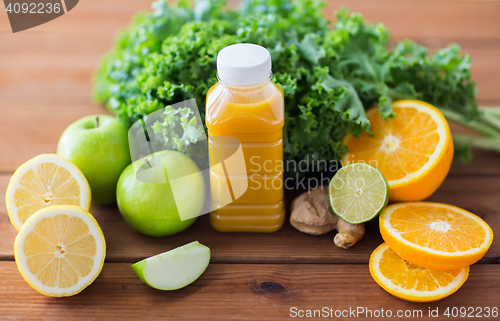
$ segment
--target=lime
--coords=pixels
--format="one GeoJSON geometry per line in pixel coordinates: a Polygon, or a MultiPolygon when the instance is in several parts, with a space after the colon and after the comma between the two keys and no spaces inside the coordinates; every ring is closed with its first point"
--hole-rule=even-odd
{"type": "Polygon", "coordinates": [[[330,203],[334,212],[344,220],[352,224],[357,224],[369,221],[378,215],[384,209],[388,202],[389,196],[389,188],[388,183],[384,176],[379,170],[372,166],[364,163],[353,163],[343,167],[335,174],[330,183],[329,190],[330,203]]]}

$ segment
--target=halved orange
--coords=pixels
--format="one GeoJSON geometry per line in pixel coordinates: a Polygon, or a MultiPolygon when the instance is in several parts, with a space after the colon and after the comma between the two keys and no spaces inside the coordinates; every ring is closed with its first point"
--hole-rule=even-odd
{"type": "Polygon", "coordinates": [[[450,130],[447,121],[438,109],[424,102],[412,100],[393,101],[392,108],[396,115],[396,119],[383,120],[376,107],[369,110],[366,115],[371,124],[373,137],[364,131],[358,139],[348,133],[341,142],[348,147],[349,151],[342,159],[343,164],[358,162],[364,162],[378,168],[385,176],[389,184],[391,202],[400,201],[420,201],[430,196],[441,184],[449,171],[453,157],[453,143],[450,130]]]}
{"type": "Polygon", "coordinates": [[[78,206],[85,210],[90,209],[91,198],[90,187],[83,173],[73,164],[67,160],[55,154],[42,154],[31,159],[24,163],[17,169],[11,178],[6,193],[6,205],[8,214],[11,222],[18,231],[27,219],[38,210],[48,206],[57,205],[73,205],[78,206]]]}
{"type": "Polygon", "coordinates": [[[493,233],[489,225],[479,217],[465,210],[451,205],[427,202],[410,202],[390,205],[383,210],[379,218],[380,232],[385,242],[402,258],[419,266],[432,269],[447,270],[462,268],[473,264],[482,258],[488,250],[493,241],[493,233]]]}
{"type": "Polygon", "coordinates": [[[369,265],[370,273],[374,280],[385,290],[391,294],[401,299],[414,302],[430,302],[442,299],[452,294],[458,290],[467,279],[469,274],[469,267],[445,271],[422,268],[401,258],[386,243],[382,243],[378,248],[374,250],[370,258],[369,265]]]}

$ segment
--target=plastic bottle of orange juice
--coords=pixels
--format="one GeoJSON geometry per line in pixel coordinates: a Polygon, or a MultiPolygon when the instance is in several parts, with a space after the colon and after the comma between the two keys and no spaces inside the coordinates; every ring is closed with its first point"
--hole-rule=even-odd
{"type": "Polygon", "coordinates": [[[271,56],[266,48],[253,44],[235,44],[222,49],[217,56],[217,73],[219,81],[208,91],[206,105],[206,121],[209,137],[209,149],[211,161],[210,181],[213,204],[210,220],[211,225],[218,231],[231,232],[274,232],[282,227],[285,217],[285,210],[283,196],[283,158],[282,137],[284,122],[284,98],[282,90],[271,81],[271,56]],[[237,154],[238,149],[244,153],[237,154]]]}

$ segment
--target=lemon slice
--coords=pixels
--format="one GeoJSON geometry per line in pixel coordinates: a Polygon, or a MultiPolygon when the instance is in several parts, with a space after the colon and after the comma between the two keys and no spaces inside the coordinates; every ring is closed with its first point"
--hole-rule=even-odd
{"type": "Polygon", "coordinates": [[[44,295],[57,297],[70,296],[78,293],[92,283],[101,271],[105,258],[106,246],[102,231],[93,216],[79,207],[64,205],[56,205],[39,210],[25,222],[15,240],[14,248],[16,264],[24,279],[36,290],[44,295]]]}
{"type": "Polygon", "coordinates": [[[18,230],[22,227],[23,223],[34,213],[42,208],[53,205],[73,205],[78,206],[85,210],[89,210],[91,201],[91,196],[89,184],[81,171],[73,164],[67,160],[55,154],[42,154],[22,164],[15,172],[10,180],[6,194],[6,206],[10,220],[14,227],[18,230]]]}
{"type": "Polygon", "coordinates": [[[405,260],[400,257],[384,242],[372,254],[370,258],[369,265],[370,272],[374,280],[385,290],[391,294],[401,299],[414,302],[430,302],[442,299],[456,292],[468,278],[469,271],[469,267],[447,271],[427,269],[416,265],[405,260]]]}

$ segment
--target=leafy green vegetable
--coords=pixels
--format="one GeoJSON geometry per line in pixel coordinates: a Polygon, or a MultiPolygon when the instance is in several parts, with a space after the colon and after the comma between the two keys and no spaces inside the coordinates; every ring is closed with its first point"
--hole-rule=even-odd
{"type": "MultiPolygon", "coordinates": [[[[231,44],[245,42],[256,43],[268,48],[272,55],[274,80],[284,90],[286,111],[284,138],[285,159],[338,160],[347,150],[340,142],[345,133],[359,134],[371,129],[364,110],[377,104],[383,118],[393,117],[391,103],[392,99],[409,98],[421,99],[461,117],[465,123],[481,120],[474,96],[475,85],[470,76],[470,56],[460,54],[459,46],[453,44],[429,56],[426,48],[410,41],[403,41],[389,49],[389,32],[380,24],[366,24],[360,14],[350,14],[345,10],[339,11],[333,29],[323,15],[324,3],[312,0],[245,0],[238,11],[225,10],[223,1],[199,0],[193,8],[185,0],[168,7],[165,0],[158,0],[153,5],[153,12],[138,14],[129,28],[118,35],[114,49],[104,59],[96,73],[94,95],[97,102],[104,103],[114,113],[130,125],[153,111],[190,98],[195,98],[203,116],[205,108],[205,96],[209,88],[216,83],[216,55],[223,48],[231,44]]],[[[170,110],[163,124],[156,125],[156,131],[163,134],[167,145],[175,142],[180,150],[185,150],[195,135],[187,134],[190,138],[169,136],[169,120],[175,111],[170,110]]],[[[466,145],[461,144],[460,148],[467,154],[466,145]]]]}

